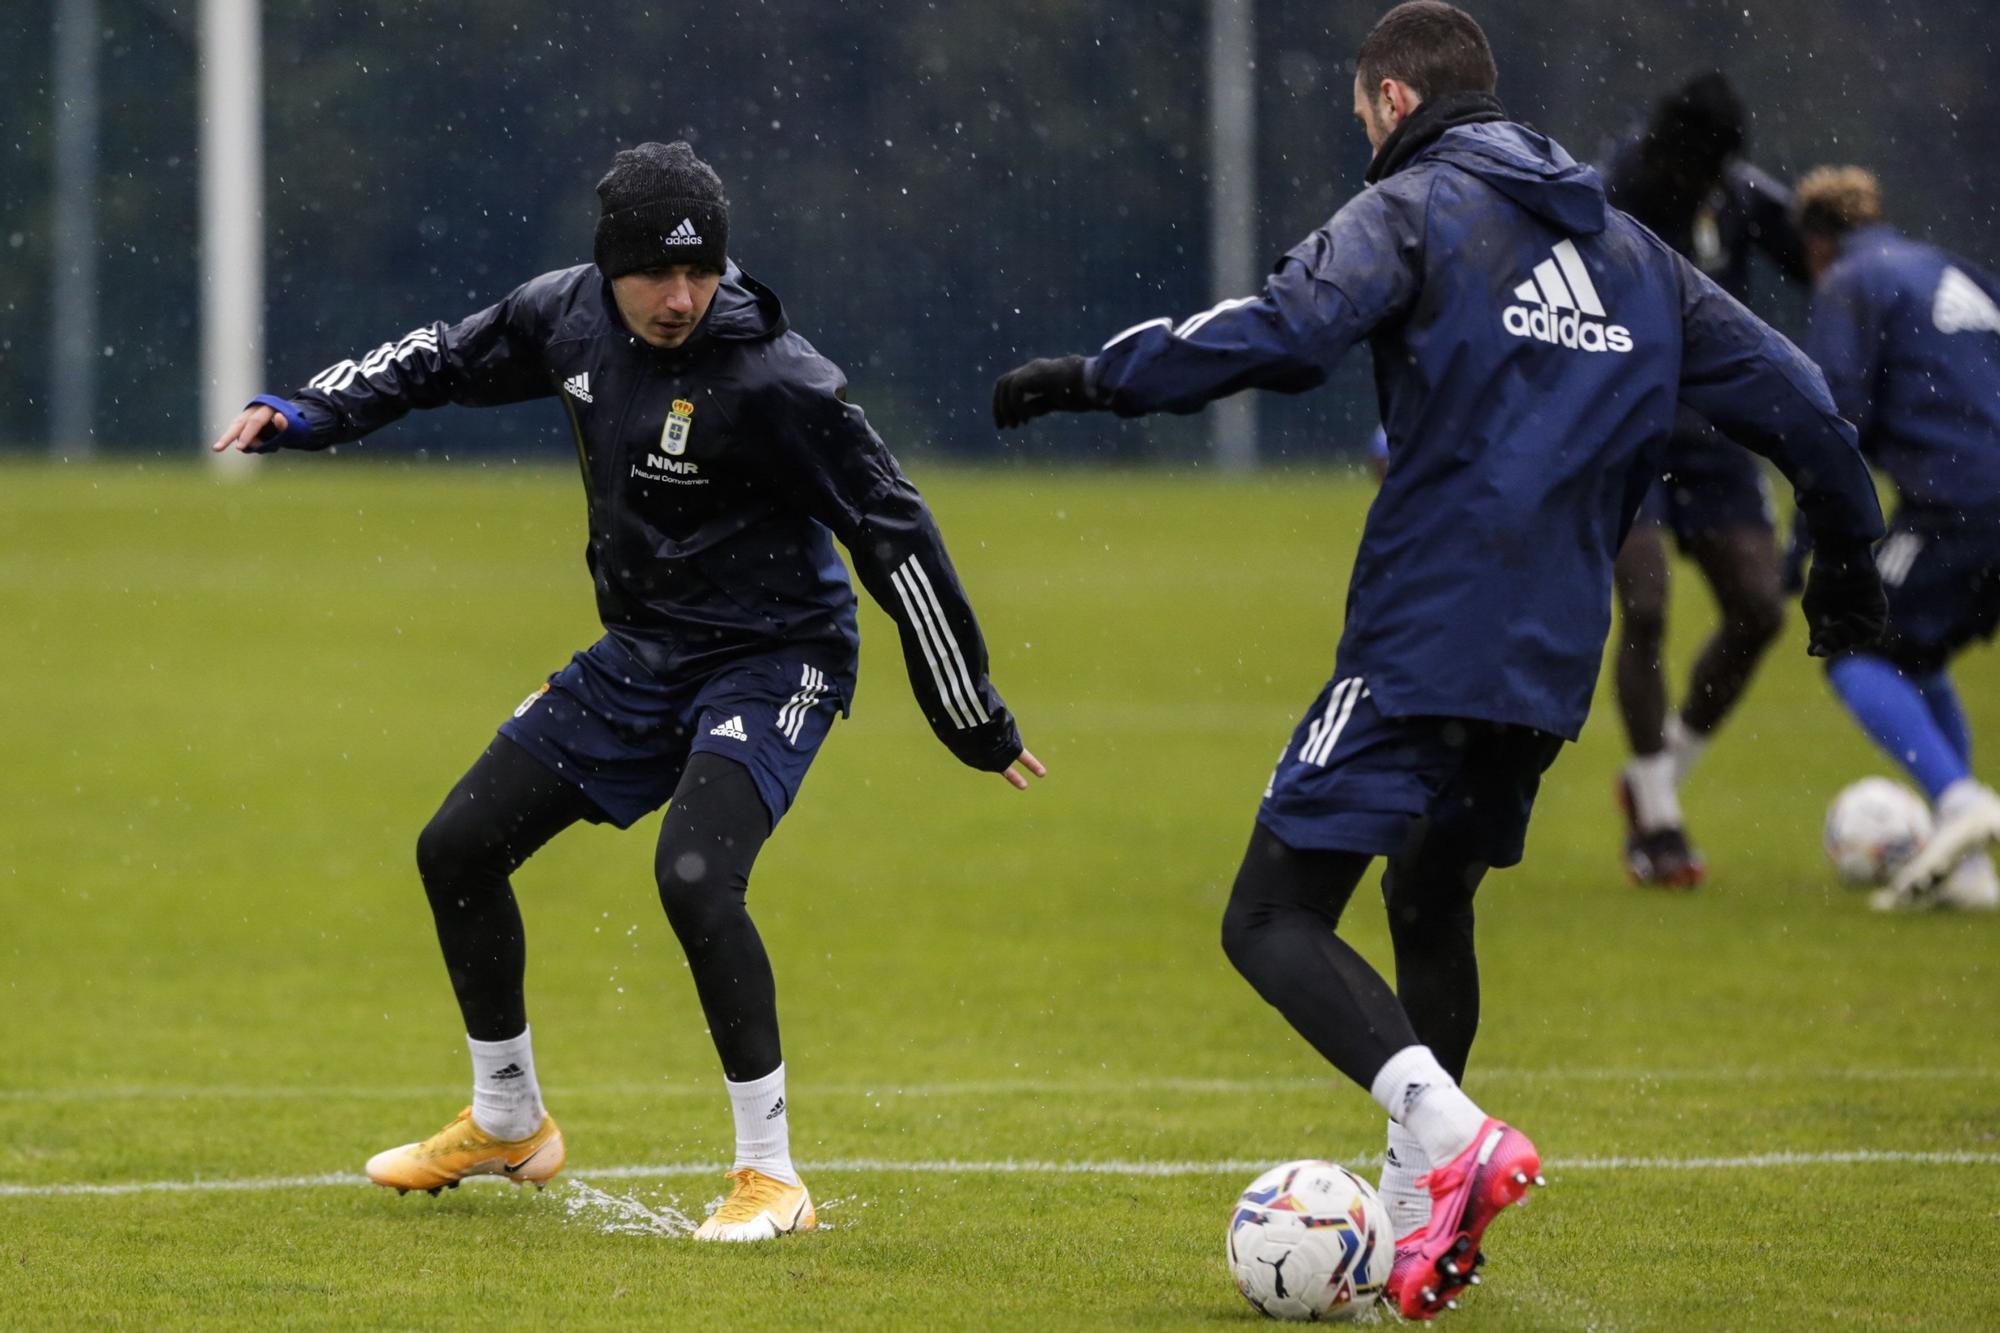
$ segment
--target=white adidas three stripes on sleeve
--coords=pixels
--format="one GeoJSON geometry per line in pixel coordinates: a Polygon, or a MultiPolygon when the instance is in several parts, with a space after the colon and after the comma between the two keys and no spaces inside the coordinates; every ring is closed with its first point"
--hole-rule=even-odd
{"type": "Polygon", "coordinates": [[[921,645],[939,697],[956,727],[961,731],[990,720],[929,579],[917,557],[911,556],[893,571],[890,577],[921,645]]]}

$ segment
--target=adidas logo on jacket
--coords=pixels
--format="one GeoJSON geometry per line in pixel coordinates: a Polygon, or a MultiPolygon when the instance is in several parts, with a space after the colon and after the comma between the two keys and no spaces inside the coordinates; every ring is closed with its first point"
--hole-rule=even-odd
{"type": "Polygon", "coordinates": [[[1624,325],[1600,323],[1606,312],[1573,241],[1565,239],[1553,246],[1552,257],[1535,265],[1532,278],[1514,289],[1516,299],[1533,305],[1509,305],[1503,313],[1503,325],[1508,333],[1587,352],[1629,353],[1633,347],[1630,331],[1624,325]]]}

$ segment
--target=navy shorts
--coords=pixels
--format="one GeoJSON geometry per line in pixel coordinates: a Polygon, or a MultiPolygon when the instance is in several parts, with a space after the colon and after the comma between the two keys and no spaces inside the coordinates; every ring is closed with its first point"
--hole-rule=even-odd
{"type": "Polygon", "coordinates": [[[1273,775],[1260,808],[1259,822],[1291,848],[1391,855],[1401,851],[1418,820],[1431,820],[1425,837],[1451,837],[1470,859],[1501,868],[1519,863],[1540,778],[1562,747],[1561,738],[1520,726],[1435,716],[1384,718],[1360,676],[1330,681],[1293,735],[1273,775]]]}
{"type": "Polygon", "coordinates": [[[2000,505],[1968,510],[1904,505],[1897,513],[1875,555],[1889,601],[1888,633],[1875,651],[1910,675],[1927,675],[1943,668],[1953,656],[1976,640],[1991,639],[2000,623],[2000,505]]]}
{"type": "Polygon", "coordinates": [[[1670,528],[1683,551],[1705,534],[1749,528],[1771,532],[1776,527],[1768,480],[1756,456],[1725,437],[1706,421],[1683,410],[1677,417],[1674,430],[1664,456],[1663,475],[1653,483],[1642,501],[1637,520],[1670,528]]]}
{"type": "Polygon", "coordinates": [[[787,651],[745,659],[699,679],[669,683],[654,676],[609,635],[581,653],[529,696],[498,731],[582,790],[617,827],[625,828],[669,801],[691,753],[707,752],[738,760],[749,770],[775,826],[792,802],[839,709],[852,697],[853,662],[787,651]]]}

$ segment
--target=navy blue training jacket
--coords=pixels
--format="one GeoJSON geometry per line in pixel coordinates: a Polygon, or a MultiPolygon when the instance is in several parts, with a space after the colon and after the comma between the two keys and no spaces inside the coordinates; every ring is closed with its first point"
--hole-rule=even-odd
{"type": "Polygon", "coordinates": [[[1280,261],[1261,295],[1227,302],[1181,323],[1159,318],[1120,334],[1086,364],[1086,387],[1120,415],[1190,410],[1249,386],[1296,393],[1319,384],[1349,347],[1368,339],[1391,460],[1360,537],[1336,674],[1364,677],[1383,714],[1452,716],[1515,724],[1574,739],[1585,719],[1609,625],[1612,566],[1682,402],[1779,466],[1823,541],[1875,541],[1883,524],[1868,472],[1817,371],[1796,348],[1630,218],[1608,206],[1599,176],[1546,137],[1510,121],[1454,126],[1343,208],[1280,261]]]}
{"type": "Polygon", "coordinates": [[[983,637],[928,508],[859,408],[847,402],[845,376],[789,326],[776,295],[731,263],[702,322],[681,348],[657,350],[624,328],[607,282],[593,264],[541,275],[457,324],[434,323],[323,371],[292,397],[303,417],[276,438],[285,447],[316,449],[359,438],[415,409],[451,403],[485,406],[560,396],[576,443],[588,498],[587,557],[602,623],[655,675],[675,681],[697,678],[735,661],[797,644],[821,645],[849,661],[858,649],[854,594],[831,539],[844,543],[862,581],[899,627],[912,688],[937,737],[968,766],[1000,772],[1022,751],[1016,724],[989,681],[983,637]]]}
{"type": "Polygon", "coordinates": [[[1849,232],[1836,263],[1823,275],[1815,296],[1805,347],[1824,372],[1841,411],[1858,425],[1862,451],[1888,473],[1906,501],[1958,508],[2000,504],[2000,299],[2000,282],[1978,268],[1933,246],[1906,239],[1884,224],[1849,232]]]}

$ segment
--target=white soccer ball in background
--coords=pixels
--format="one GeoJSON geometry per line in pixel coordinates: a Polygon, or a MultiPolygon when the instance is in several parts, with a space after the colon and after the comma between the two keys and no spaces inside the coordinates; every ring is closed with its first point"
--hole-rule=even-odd
{"type": "Polygon", "coordinates": [[[1311,1160],[1284,1164],[1260,1175],[1239,1197],[1228,1226],[1225,1251],[1235,1283],[1248,1301],[1268,1317],[1296,1320],[1348,1320],[1373,1307],[1390,1274],[1394,1258],[1394,1240],[1385,1207],[1370,1184],[1336,1163],[1311,1160]]]}
{"type": "Polygon", "coordinates": [[[1931,812],[1923,799],[1909,788],[1883,777],[1867,777],[1848,786],[1837,795],[1829,807],[1824,828],[1825,852],[1843,881],[1861,888],[1884,883],[1929,839],[1933,828],[1931,812]]]}

